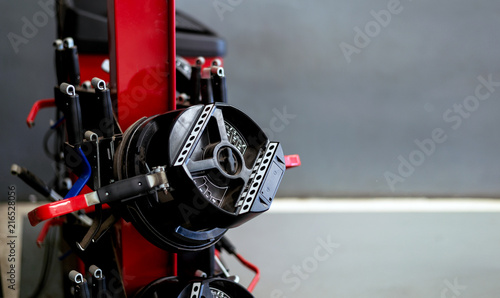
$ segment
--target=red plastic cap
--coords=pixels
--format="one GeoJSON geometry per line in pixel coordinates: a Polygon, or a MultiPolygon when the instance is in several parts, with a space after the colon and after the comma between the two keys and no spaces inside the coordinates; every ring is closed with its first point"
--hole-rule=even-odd
{"type": "Polygon", "coordinates": [[[286,167],[287,169],[297,167],[301,165],[301,161],[299,155],[297,154],[293,155],[285,155],[285,161],[286,167]]]}

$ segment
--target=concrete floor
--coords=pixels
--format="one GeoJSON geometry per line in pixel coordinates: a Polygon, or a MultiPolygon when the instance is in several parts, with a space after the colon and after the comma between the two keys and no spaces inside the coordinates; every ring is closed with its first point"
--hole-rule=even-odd
{"type": "MultiPolygon", "coordinates": [[[[453,297],[500,297],[500,236],[497,231],[500,227],[500,214],[495,206],[480,208],[469,206],[473,212],[458,211],[468,202],[454,204],[452,200],[439,206],[427,205],[426,211],[410,212],[404,201],[390,213],[376,207],[384,202],[372,204],[372,209],[363,207],[364,201],[359,201],[352,210],[334,211],[330,208],[295,213],[284,212],[264,214],[248,224],[229,232],[229,236],[242,254],[259,266],[262,272],[261,281],[254,291],[256,297],[453,297]],[[325,249],[325,242],[330,242],[329,249],[325,249]]],[[[241,269],[243,282],[249,282],[251,275],[247,270],[241,269]]]]}
{"type": "MultiPolygon", "coordinates": [[[[277,200],[269,213],[260,216],[246,224],[227,233],[242,255],[261,268],[261,279],[254,291],[255,297],[475,297],[500,297],[500,237],[497,231],[500,227],[500,201],[456,200],[357,200],[299,201],[277,200]]],[[[39,272],[39,267],[35,260],[42,254],[33,243],[37,232],[25,222],[22,253],[21,297],[25,297],[31,292],[39,272]]],[[[222,256],[231,273],[241,276],[241,284],[248,285],[253,273],[228,256],[222,256]]],[[[1,257],[2,283],[5,287],[5,249],[1,257]]],[[[57,288],[51,286],[46,297],[59,297],[57,288]]],[[[0,209],[1,219],[6,211],[3,204],[0,209]]],[[[5,236],[3,230],[0,234],[3,243],[5,236]]]]}

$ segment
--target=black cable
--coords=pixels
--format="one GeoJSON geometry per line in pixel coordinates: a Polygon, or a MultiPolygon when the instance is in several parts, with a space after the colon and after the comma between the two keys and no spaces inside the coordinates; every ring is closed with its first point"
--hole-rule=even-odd
{"type": "Polygon", "coordinates": [[[33,294],[28,297],[32,298],[38,298],[41,294],[46,286],[49,275],[51,268],[54,251],[55,243],[56,245],[57,235],[58,230],[55,226],[49,229],[49,230],[47,235],[45,239],[45,244],[43,261],[41,273],[39,281],[37,286],[33,294]]]}
{"type": "Polygon", "coordinates": [[[222,248],[226,250],[229,253],[234,255],[238,254],[236,252],[236,248],[229,240],[226,236],[223,236],[219,241],[217,244],[222,248]]]}
{"type": "Polygon", "coordinates": [[[60,157],[59,159],[60,151],[62,150],[61,143],[62,134],[60,133],[63,131],[64,123],[64,117],[61,117],[55,124],[51,126],[49,130],[45,133],[43,140],[43,148],[46,155],[51,159],[57,161],[59,161],[60,157]],[[54,149],[53,149],[55,153],[52,152],[49,148],[49,143],[50,139],[55,132],[56,136],[53,143],[54,149]]]}
{"type": "MultiPolygon", "coordinates": [[[[65,123],[63,122],[48,130],[44,138],[43,147],[46,154],[50,159],[54,161],[54,168],[55,174],[49,185],[53,189],[59,193],[64,193],[68,190],[62,187],[61,181],[66,177],[65,173],[64,160],[61,154],[64,149],[65,123]],[[52,134],[55,132],[57,134],[52,139],[52,134]],[[49,142],[52,143],[50,146],[49,142]],[[53,148],[52,150],[49,148],[53,148]]],[[[56,109],[55,118],[61,120],[63,116],[62,112],[56,109]]]]}
{"type": "Polygon", "coordinates": [[[60,154],[61,156],[61,142],[60,137],[62,129],[60,127],[64,125],[60,125],[53,129],[49,129],[45,134],[43,140],[43,149],[46,155],[54,162],[53,169],[55,171],[55,175],[51,180],[48,185],[53,189],[54,189],[58,192],[61,190],[60,185],[60,181],[65,178],[63,173],[61,170],[65,163],[61,159],[60,154]],[[51,150],[50,147],[55,148],[51,150]],[[53,140],[53,142],[50,141],[53,140]]]}
{"type": "Polygon", "coordinates": [[[49,129],[45,134],[43,140],[43,148],[45,153],[51,160],[55,160],[55,154],[50,151],[49,146],[49,142],[51,137],[56,131],[52,129],[49,129]]]}

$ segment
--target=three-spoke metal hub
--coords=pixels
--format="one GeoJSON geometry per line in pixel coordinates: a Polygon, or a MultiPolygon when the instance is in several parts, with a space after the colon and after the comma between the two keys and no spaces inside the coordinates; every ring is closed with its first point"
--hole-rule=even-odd
{"type": "Polygon", "coordinates": [[[279,143],[269,141],[262,129],[249,117],[234,107],[225,104],[196,105],[184,110],[180,110],[139,120],[126,131],[117,154],[115,165],[118,180],[146,173],[159,166],[165,166],[169,187],[168,195],[160,191],[151,194],[145,199],[132,200],[127,206],[126,213],[139,231],[149,240],[161,247],[173,247],[186,250],[194,250],[209,246],[218,240],[228,228],[239,225],[269,209],[285,169],[284,157],[279,143]]]}

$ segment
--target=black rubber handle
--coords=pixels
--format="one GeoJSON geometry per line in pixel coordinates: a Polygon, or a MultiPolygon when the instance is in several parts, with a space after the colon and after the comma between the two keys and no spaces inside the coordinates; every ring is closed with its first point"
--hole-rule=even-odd
{"type": "Polygon", "coordinates": [[[190,82],[190,89],[191,93],[189,94],[190,96],[190,102],[192,105],[196,105],[200,103],[200,99],[201,75],[201,67],[198,65],[192,66],[192,68],[190,82]]]}
{"type": "Polygon", "coordinates": [[[34,174],[25,168],[17,165],[13,164],[11,168],[11,174],[16,175],[23,181],[35,190],[45,197],[50,197],[51,192],[51,188],[42,180],[34,174]]]}
{"type": "Polygon", "coordinates": [[[62,50],[56,49],[55,52],[55,63],[56,67],[57,85],[59,85],[64,82],[67,81],[67,74],[64,63],[64,51],[62,50]]]}
{"type": "Polygon", "coordinates": [[[72,95],[74,96],[63,94],[64,101],[64,105],[63,112],[65,116],[68,136],[68,143],[77,147],[81,146],[83,138],[81,112],[79,98],[78,94],[72,95]]]}
{"type": "Polygon", "coordinates": [[[78,51],[76,46],[71,46],[73,47],[67,48],[64,51],[64,66],[67,67],[68,79],[70,84],[77,86],[80,84],[80,71],[78,55],[78,51]]]}
{"type": "Polygon", "coordinates": [[[103,136],[107,138],[114,136],[114,121],[110,91],[108,88],[101,90],[96,88],[95,91],[97,98],[97,100],[100,106],[100,110],[102,111],[101,118],[99,125],[100,130],[103,132],[103,136]]]}
{"type": "Polygon", "coordinates": [[[236,254],[236,247],[228,240],[226,236],[225,236],[221,238],[219,242],[220,246],[224,249],[229,253],[232,254],[236,254]]]}
{"type": "Polygon", "coordinates": [[[220,102],[227,103],[227,96],[226,77],[222,76],[213,76],[212,79],[212,83],[213,97],[215,102],[220,102]]]}
{"type": "Polygon", "coordinates": [[[120,200],[130,199],[135,197],[141,195],[145,194],[151,190],[146,175],[142,175],[118,181],[112,184],[103,187],[97,190],[98,197],[101,203],[107,203],[120,200]]]}
{"type": "Polygon", "coordinates": [[[206,104],[210,104],[214,102],[214,101],[211,78],[206,78],[208,79],[201,79],[201,93],[202,103],[206,105],[206,104]]]}
{"type": "Polygon", "coordinates": [[[106,292],[106,281],[104,276],[101,278],[97,278],[93,277],[92,282],[92,297],[99,297],[99,295],[101,295],[106,292]]]}
{"type": "Polygon", "coordinates": [[[88,286],[88,284],[86,280],[84,280],[84,282],[75,285],[74,290],[74,296],[72,297],[79,298],[90,298],[90,292],[88,286]]]}

